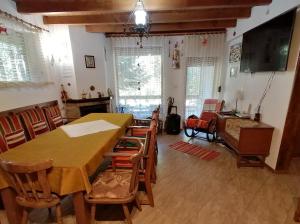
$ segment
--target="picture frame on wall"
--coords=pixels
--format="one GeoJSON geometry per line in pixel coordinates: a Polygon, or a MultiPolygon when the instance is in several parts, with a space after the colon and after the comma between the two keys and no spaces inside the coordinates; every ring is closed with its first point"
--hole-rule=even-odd
{"type": "Polygon", "coordinates": [[[85,55],[85,60],[86,68],[95,68],[95,60],[94,56],[90,55],[85,55]]]}

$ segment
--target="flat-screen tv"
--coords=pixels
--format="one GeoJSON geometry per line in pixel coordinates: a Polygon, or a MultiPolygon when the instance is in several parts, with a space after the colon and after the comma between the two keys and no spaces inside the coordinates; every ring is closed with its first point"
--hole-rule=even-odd
{"type": "Polygon", "coordinates": [[[293,30],[296,13],[296,8],[271,20],[243,34],[241,62],[240,71],[249,73],[271,71],[285,71],[287,67],[290,46],[293,30]]]}

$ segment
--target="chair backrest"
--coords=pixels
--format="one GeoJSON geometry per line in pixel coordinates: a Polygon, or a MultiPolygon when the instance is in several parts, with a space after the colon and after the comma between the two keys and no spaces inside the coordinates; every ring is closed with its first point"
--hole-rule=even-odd
{"type": "Polygon", "coordinates": [[[130,181],[129,193],[131,193],[137,190],[139,182],[139,170],[141,159],[141,153],[137,153],[137,154],[132,155],[130,159],[132,164],[132,173],[130,181]]]}
{"type": "Polygon", "coordinates": [[[52,167],[53,161],[49,160],[42,162],[34,164],[29,164],[13,163],[15,162],[1,160],[0,163],[1,168],[6,172],[10,180],[12,185],[16,191],[18,196],[20,196],[26,200],[31,201],[37,201],[37,202],[41,199],[51,200],[51,190],[50,185],[47,178],[47,170],[52,167]]]}
{"type": "Polygon", "coordinates": [[[45,113],[50,129],[53,130],[62,125],[63,125],[63,121],[60,109],[59,108],[58,104],[54,105],[48,106],[42,108],[45,113]]]}
{"type": "Polygon", "coordinates": [[[2,136],[2,140],[4,143],[0,144],[1,145],[5,144],[7,149],[10,149],[15,147],[26,142],[26,138],[25,133],[18,116],[14,114],[10,114],[10,115],[0,117],[0,135],[2,136]]]}
{"type": "Polygon", "coordinates": [[[157,123],[153,120],[152,119],[150,126],[150,132],[151,132],[150,136],[150,140],[148,144],[148,148],[146,149],[145,147],[145,150],[147,150],[146,156],[147,156],[145,167],[145,174],[146,178],[151,178],[152,168],[153,170],[154,157],[157,134],[157,123]]]}
{"type": "Polygon", "coordinates": [[[223,100],[213,99],[207,99],[204,101],[203,108],[202,112],[200,116],[200,120],[210,121],[211,120],[216,118],[216,113],[220,112],[223,108],[224,102],[223,100]]]}
{"type": "Polygon", "coordinates": [[[220,112],[223,108],[224,102],[223,100],[213,99],[205,99],[203,106],[203,110],[201,111],[206,112],[220,112]]]}
{"type": "Polygon", "coordinates": [[[49,128],[47,123],[46,118],[41,108],[37,106],[37,107],[25,110],[25,111],[20,112],[20,115],[23,120],[28,132],[30,140],[41,134],[45,133],[49,131],[49,128]]]}

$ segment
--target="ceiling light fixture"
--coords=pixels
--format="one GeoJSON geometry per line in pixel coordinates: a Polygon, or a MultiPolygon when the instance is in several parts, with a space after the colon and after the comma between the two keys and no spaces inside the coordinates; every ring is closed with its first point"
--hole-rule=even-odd
{"type": "Polygon", "coordinates": [[[128,21],[125,25],[124,32],[127,35],[134,34],[138,34],[138,35],[140,39],[138,43],[136,44],[140,46],[140,48],[143,48],[142,39],[144,36],[147,37],[149,36],[150,27],[149,18],[148,14],[145,9],[142,0],[137,0],[134,11],[130,14],[128,21]],[[133,23],[132,19],[134,15],[134,25],[131,24],[133,23]]]}

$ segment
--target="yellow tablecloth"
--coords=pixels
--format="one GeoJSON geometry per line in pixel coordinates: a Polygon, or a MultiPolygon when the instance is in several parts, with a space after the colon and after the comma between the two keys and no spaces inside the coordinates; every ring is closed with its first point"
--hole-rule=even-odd
{"type": "MultiPolygon", "coordinates": [[[[103,113],[99,114],[90,114],[75,121],[71,124],[99,120],[105,120],[113,124],[120,126],[120,129],[111,130],[83,136],[75,138],[71,138],[60,128],[40,136],[35,139],[6,152],[0,155],[0,159],[29,163],[39,162],[44,160],[51,159],[54,161],[53,166],[49,173],[49,181],[54,192],[60,195],[65,195],[80,191],[85,191],[89,192],[91,188],[88,177],[94,173],[101,162],[103,154],[113,148],[118,138],[124,134],[127,126],[129,126],[133,118],[131,114],[120,114],[103,113]]],[[[9,185],[2,170],[0,168],[0,190],[9,186],[9,185]]]]}

